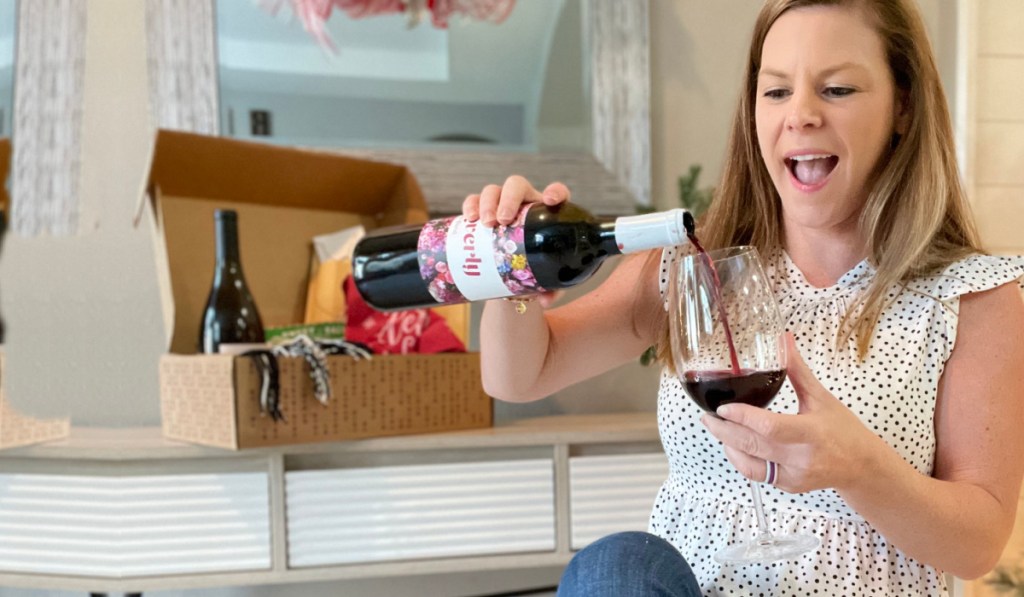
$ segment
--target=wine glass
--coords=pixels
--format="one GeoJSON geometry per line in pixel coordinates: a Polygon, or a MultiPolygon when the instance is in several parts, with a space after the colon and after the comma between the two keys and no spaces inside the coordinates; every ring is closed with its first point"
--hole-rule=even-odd
{"type": "MultiPolygon", "coordinates": [[[[701,408],[715,416],[716,409],[723,404],[741,402],[764,408],[770,404],[786,378],[786,356],[783,324],[770,284],[765,275],[756,248],[741,246],[684,256],[676,260],[670,269],[668,290],[670,335],[674,364],[684,390],[701,408]]],[[[728,564],[768,562],[790,558],[815,549],[820,543],[817,537],[797,534],[774,535],[769,531],[764,514],[758,483],[751,481],[750,485],[758,526],[757,535],[751,540],[731,545],[714,555],[718,562],[728,564]]]]}

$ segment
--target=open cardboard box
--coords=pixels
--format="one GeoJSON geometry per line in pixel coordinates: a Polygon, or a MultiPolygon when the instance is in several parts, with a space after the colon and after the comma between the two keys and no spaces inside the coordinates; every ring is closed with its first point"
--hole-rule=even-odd
{"type": "MultiPolygon", "coordinates": [[[[486,427],[492,422],[492,400],[481,390],[479,356],[473,353],[432,355],[378,356],[359,362],[345,356],[329,356],[333,399],[325,406],[315,400],[310,378],[301,359],[281,359],[281,409],[287,421],[275,421],[259,412],[259,375],[248,357],[196,354],[201,315],[212,281],[214,262],[214,209],[227,207],[238,211],[240,252],[246,278],[266,327],[303,322],[313,237],[360,224],[368,230],[383,226],[426,221],[426,204],[415,178],[405,167],[331,154],[162,130],[157,133],[141,206],[155,226],[156,253],[170,353],[161,357],[160,378],[163,433],[166,437],[230,449],[486,427]]],[[[468,332],[468,306],[449,308],[449,323],[465,343],[468,332]]]]}
{"type": "MultiPolygon", "coordinates": [[[[2,344],[0,344],[0,449],[15,447],[65,438],[70,434],[70,419],[40,419],[20,413],[4,396],[4,353],[2,344]]],[[[10,218],[10,200],[6,189],[12,154],[10,139],[0,139],[0,252],[2,252],[2,238],[10,218]]]]}

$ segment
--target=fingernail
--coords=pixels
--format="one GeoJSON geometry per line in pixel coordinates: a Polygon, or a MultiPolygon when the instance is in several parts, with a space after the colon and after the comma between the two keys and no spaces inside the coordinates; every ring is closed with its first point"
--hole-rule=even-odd
{"type": "Polygon", "coordinates": [[[732,405],[722,405],[716,409],[716,414],[720,417],[724,418],[728,418],[733,409],[732,405]]]}

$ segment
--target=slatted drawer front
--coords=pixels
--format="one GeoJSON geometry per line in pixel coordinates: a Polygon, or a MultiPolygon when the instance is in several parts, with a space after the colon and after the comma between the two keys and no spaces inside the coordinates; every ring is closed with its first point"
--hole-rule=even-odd
{"type": "Polygon", "coordinates": [[[649,516],[657,493],[668,474],[667,457],[662,453],[600,456],[587,456],[571,457],[569,461],[570,481],[570,516],[572,549],[580,549],[596,539],[615,532],[647,529],[649,516]]]}
{"type": "Polygon", "coordinates": [[[549,459],[525,460],[286,472],[286,492],[289,566],[296,567],[389,560],[555,550],[553,464],[549,459]]]}
{"type": "Polygon", "coordinates": [[[115,577],[258,569],[270,568],[269,499],[267,473],[227,473],[221,474],[114,477],[20,474],[0,474],[0,571],[115,577]]]}

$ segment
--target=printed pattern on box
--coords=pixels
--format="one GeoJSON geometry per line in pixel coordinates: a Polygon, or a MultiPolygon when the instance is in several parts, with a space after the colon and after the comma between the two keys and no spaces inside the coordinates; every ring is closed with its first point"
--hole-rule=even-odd
{"type": "Polygon", "coordinates": [[[218,355],[163,355],[161,362],[161,385],[164,433],[166,437],[226,448],[258,447],[490,427],[492,416],[491,399],[481,390],[478,354],[442,354],[430,355],[377,356],[360,362],[346,356],[329,356],[332,398],[325,406],[316,400],[306,363],[300,358],[280,358],[280,406],[286,420],[277,422],[260,412],[260,378],[253,362],[247,358],[218,355]]]}
{"type": "Polygon", "coordinates": [[[221,355],[208,355],[204,358],[195,358],[179,355],[164,355],[160,362],[161,407],[163,431],[166,438],[192,441],[223,448],[237,448],[236,429],[234,410],[233,365],[231,356],[221,355]]]}
{"type": "Polygon", "coordinates": [[[3,385],[4,353],[0,350],[0,449],[27,445],[60,439],[67,437],[70,432],[70,419],[38,419],[19,412],[5,399],[3,385]]]}

